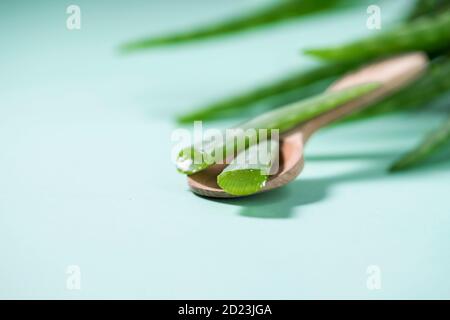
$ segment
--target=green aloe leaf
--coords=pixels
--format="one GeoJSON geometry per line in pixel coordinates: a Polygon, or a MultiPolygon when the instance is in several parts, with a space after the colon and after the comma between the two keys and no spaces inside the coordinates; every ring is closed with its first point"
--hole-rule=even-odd
{"type": "Polygon", "coordinates": [[[291,19],[297,18],[314,13],[337,7],[343,0],[280,0],[273,4],[252,12],[217,23],[200,27],[196,29],[139,40],[124,44],[121,48],[122,51],[127,52],[164,46],[185,43],[239,32],[291,19]]]}
{"type": "Polygon", "coordinates": [[[450,8],[450,0],[417,0],[415,3],[413,8],[408,16],[408,20],[413,20],[423,16],[430,15],[434,15],[445,10],[450,8]]]}
{"type": "Polygon", "coordinates": [[[345,64],[341,64],[322,65],[311,68],[307,70],[303,70],[281,79],[275,81],[266,85],[263,85],[254,89],[213,103],[181,115],[176,118],[179,123],[187,123],[199,120],[211,120],[220,118],[226,112],[242,113],[242,110],[251,108],[254,104],[269,98],[296,90],[302,89],[307,91],[308,86],[327,79],[331,79],[341,75],[355,66],[353,63],[345,64]]]}
{"type": "Polygon", "coordinates": [[[450,116],[445,123],[441,127],[434,131],[428,134],[422,142],[416,147],[412,150],[407,153],[393,164],[390,168],[390,172],[395,172],[410,169],[421,164],[430,157],[440,150],[450,142],[450,116]]]}
{"type": "Polygon", "coordinates": [[[226,192],[232,195],[239,196],[249,195],[259,192],[265,185],[270,175],[276,172],[278,168],[279,154],[279,143],[275,140],[265,140],[242,151],[236,157],[222,172],[217,178],[218,185],[226,192]]]}
{"type": "Polygon", "coordinates": [[[348,116],[338,123],[342,123],[370,118],[392,112],[395,112],[427,106],[432,101],[444,95],[450,91],[450,57],[441,57],[436,59],[432,62],[430,67],[424,75],[417,81],[380,102],[377,103],[372,106],[348,116]]]}
{"type": "Polygon", "coordinates": [[[404,52],[413,51],[425,51],[430,53],[434,53],[444,51],[450,48],[450,11],[446,11],[438,15],[422,17],[393,29],[389,31],[383,32],[377,35],[339,46],[304,50],[305,53],[324,60],[335,61],[345,61],[368,60],[383,56],[404,52]]]}

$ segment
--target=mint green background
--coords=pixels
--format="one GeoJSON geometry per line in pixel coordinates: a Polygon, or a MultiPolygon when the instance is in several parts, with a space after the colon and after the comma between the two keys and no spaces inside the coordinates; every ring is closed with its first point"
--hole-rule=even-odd
{"type": "MultiPolygon", "coordinates": [[[[399,298],[450,298],[450,217],[450,164],[442,163],[405,174],[386,176],[385,169],[398,155],[418,142],[422,134],[442,119],[436,114],[397,115],[326,130],[313,138],[307,148],[306,167],[300,178],[281,190],[243,200],[212,201],[196,197],[188,191],[184,177],[176,173],[170,158],[174,114],[313,63],[309,58],[299,56],[299,48],[340,42],[371,32],[365,28],[366,15],[364,6],[330,16],[323,15],[300,22],[287,23],[262,32],[250,32],[240,36],[127,56],[117,54],[116,47],[124,41],[148,34],[178,29],[225,16],[257,4],[253,1],[121,1],[73,1],[82,8],[82,30],[69,32],[65,27],[66,8],[72,1],[1,1],[0,6],[0,241],[0,298],[247,298],[258,299],[339,298],[386,299],[399,298]],[[366,288],[366,267],[377,264],[382,270],[382,290],[371,291],[366,288]],[[66,290],[67,265],[80,265],[82,275],[80,291],[66,290]]],[[[382,1],[384,27],[401,15],[410,1],[382,1]]],[[[232,122],[218,123],[222,128],[232,122]]]]}

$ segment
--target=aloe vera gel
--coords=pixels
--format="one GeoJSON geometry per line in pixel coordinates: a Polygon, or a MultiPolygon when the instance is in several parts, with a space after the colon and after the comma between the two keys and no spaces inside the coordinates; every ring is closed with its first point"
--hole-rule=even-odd
{"type": "Polygon", "coordinates": [[[261,191],[264,187],[270,176],[278,172],[279,164],[279,142],[276,140],[266,140],[243,151],[227,166],[217,178],[218,185],[226,192],[231,195],[240,196],[249,195],[261,191]]]}

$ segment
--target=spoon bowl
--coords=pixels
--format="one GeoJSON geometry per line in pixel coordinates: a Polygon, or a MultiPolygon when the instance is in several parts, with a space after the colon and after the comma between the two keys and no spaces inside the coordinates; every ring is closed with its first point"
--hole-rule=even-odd
{"type": "MultiPolygon", "coordinates": [[[[302,132],[296,132],[286,136],[281,140],[280,151],[280,166],[278,171],[275,175],[270,176],[265,186],[260,192],[265,192],[284,185],[292,181],[299,175],[302,170],[304,165],[303,149],[304,141],[302,132]]],[[[208,197],[225,198],[234,198],[239,196],[230,195],[222,190],[217,183],[217,177],[223,170],[226,166],[226,164],[216,164],[204,170],[188,176],[188,185],[193,192],[199,195],[208,197]]]]}

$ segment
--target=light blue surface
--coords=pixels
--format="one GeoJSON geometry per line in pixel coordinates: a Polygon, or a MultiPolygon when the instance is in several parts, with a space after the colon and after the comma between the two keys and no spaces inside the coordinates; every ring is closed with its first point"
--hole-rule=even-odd
{"type": "MultiPolygon", "coordinates": [[[[306,167],[300,178],[282,190],[239,201],[210,201],[194,196],[188,191],[184,177],[176,173],[170,158],[173,115],[194,106],[274,77],[311,62],[297,53],[303,47],[341,41],[370,32],[365,27],[365,7],[354,9],[332,17],[322,16],[302,22],[288,23],[269,30],[192,45],[155,51],[126,57],[118,55],[115,49],[122,42],[148,33],[175,29],[224,16],[256,3],[249,1],[124,1],[120,6],[114,1],[76,1],[82,12],[82,30],[69,32],[65,27],[67,1],[2,1],[0,5],[2,43],[0,61],[0,298],[259,298],[282,299],[315,298],[450,298],[450,201],[450,165],[445,163],[404,174],[388,176],[384,170],[400,153],[414,145],[427,130],[440,121],[437,115],[399,115],[328,130],[314,137],[307,149],[306,167]],[[81,290],[67,290],[65,270],[70,264],[81,267],[81,290]],[[381,290],[368,290],[366,268],[375,264],[381,268],[381,290]]],[[[384,1],[382,9],[387,24],[405,10],[406,1],[384,1]]]]}

